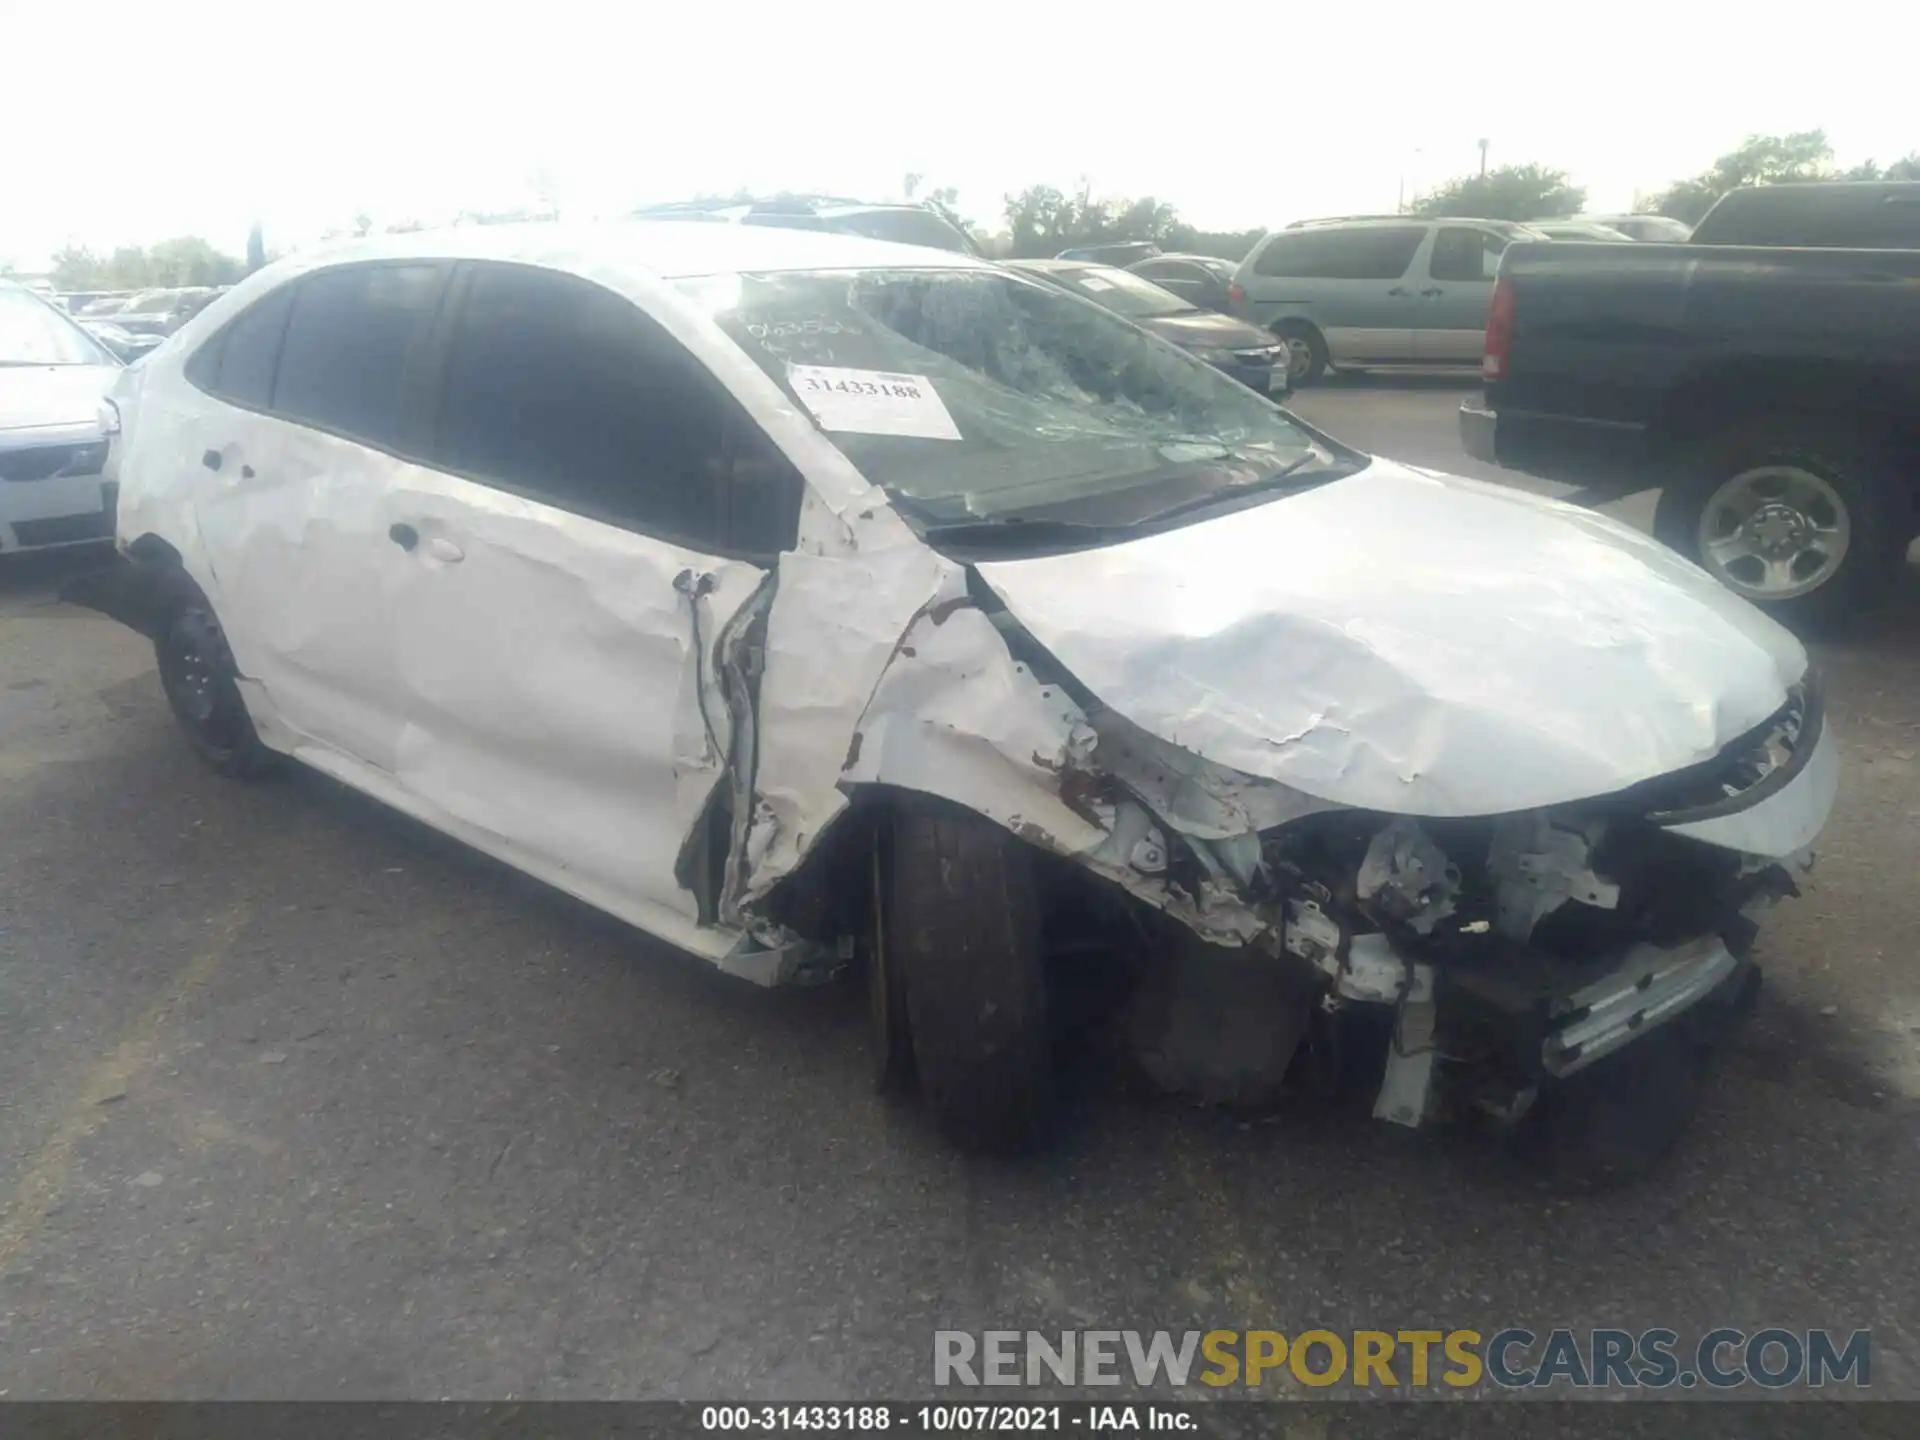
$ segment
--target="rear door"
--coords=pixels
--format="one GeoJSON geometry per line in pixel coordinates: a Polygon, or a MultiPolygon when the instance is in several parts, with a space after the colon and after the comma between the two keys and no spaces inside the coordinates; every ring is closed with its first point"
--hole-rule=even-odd
{"type": "MultiPolygon", "coordinates": [[[[186,367],[189,380],[214,398],[180,439],[178,461],[202,470],[195,489],[197,525],[219,592],[212,597],[245,683],[264,689],[273,716],[305,744],[389,772],[395,768],[401,723],[394,666],[386,495],[421,446],[422,382],[451,265],[410,261],[354,264],[310,273],[262,296],[197,351],[186,367]]],[[[325,753],[304,757],[326,766],[325,753]]]]}
{"type": "Polygon", "coordinates": [[[422,809],[480,837],[540,877],[692,949],[721,947],[693,881],[712,853],[690,850],[729,753],[731,721],[717,663],[721,636],[794,540],[801,480],[700,363],[629,299],[575,275],[523,265],[477,263],[461,266],[443,336],[443,366],[428,466],[411,470],[389,489],[384,543],[404,726],[397,759],[399,778],[422,809]]]}
{"type": "Polygon", "coordinates": [[[1508,242],[1501,234],[1474,226],[1439,225],[1421,268],[1415,324],[1416,356],[1422,364],[1478,364],[1483,354],[1488,307],[1501,256],[1508,242]]]}

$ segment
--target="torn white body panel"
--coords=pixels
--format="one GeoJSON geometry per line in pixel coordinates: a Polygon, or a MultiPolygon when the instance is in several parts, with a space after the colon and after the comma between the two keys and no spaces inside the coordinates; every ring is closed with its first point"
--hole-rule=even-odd
{"type": "Polygon", "coordinates": [[[982,611],[964,603],[945,612],[937,608],[916,618],[860,720],[843,779],[850,784],[883,783],[952,799],[1061,855],[1085,856],[1107,840],[1110,828],[1073,809],[1061,796],[1061,777],[1070,763],[1083,763],[1094,749],[1095,735],[1076,705],[1056,688],[1044,686],[1010,656],[1002,636],[982,611]]]}
{"type": "Polygon", "coordinates": [[[1175,793],[1162,776],[1136,789],[1151,767],[1140,750],[1107,752],[1097,716],[1091,720],[1059,686],[1045,684],[1012,656],[993,621],[968,602],[936,607],[921,615],[903,638],[863,717],[842,781],[883,784],[948,798],[988,818],[1041,848],[1076,860],[1217,944],[1241,945],[1270,929],[1271,923],[1224,884],[1203,883],[1195,895],[1167,883],[1168,839],[1158,828],[1162,818],[1138,797],[1156,782],[1175,793]]]}
{"type": "Polygon", "coordinates": [[[839,785],[860,719],[915,617],[946,590],[961,595],[959,569],[922,546],[896,544],[848,554],[789,553],[781,557],[778,588],[767,629],[764,671],[760,679],[753,819],[747,842],[745,900],[759,897],[792,872],[848,802],[839,785]]]}
{"type": "Polygon", "coordinates": [[[1830,728],[1823,728],[1805,766],[1786,785],[1749,806],[1726,815],[1666,826],[1672,831],[1728,850],[1778,860],[1794,856],[1811,845],[1826,823],[1837,797],[1840,765],[1838,746],[1830,728]]]}
{"type": "Polygon", "coordinates": [[[1359,476],[1133,542],[1058,556],[985,563],[978,570],[1024,625],[1105,703],[1164,740],[1242,773],[1268,777],[1330,802],[1415,816],[1480,816],[1597,797],[1704,760],[1778,709],[1807,663],[1793,636],[1651,539],[1585,511],[1480,482],[1423,476],[1377,458],[1359,476]]]}

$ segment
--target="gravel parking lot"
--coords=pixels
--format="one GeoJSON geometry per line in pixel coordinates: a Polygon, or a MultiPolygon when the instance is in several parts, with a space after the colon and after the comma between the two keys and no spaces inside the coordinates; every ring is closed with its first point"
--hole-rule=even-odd
{"type": "MultiPolygon", "coordinates": [[[[1256,1125],[1139,1094],[1096,1065],[1073,1077],[1074,1117],[1064,1149],[1027,1166],[969,1164],[869,1087],[855,987],[769,994],[723,978],[309,774],[243,787],[205,773],[173,734],[143,641],[52,596],[67,559],[0,561],[0,1392],[16,1396],[872,1397],[926,1392],[934,1328],[1474,1327],[1873,1327],[1875,1392],[1920,1398],[1920,1269],[1909,1219],[1920,1182],[1920,724],[1920,584],[1886,629],[1820,650],[1848,770],[1811,890],[1776,914],[1761,944],[1769,988],[1687,1146],[1663,1173],[1625,1194],[1556,1198],[1486,1146],[1305,1108],[1256,1125]]],[[[1457,382],[1341,380],[1300,397],[1301,413],[1354,444],[1443,469],[1469,470],[1454,435],[1457,382]]]]}

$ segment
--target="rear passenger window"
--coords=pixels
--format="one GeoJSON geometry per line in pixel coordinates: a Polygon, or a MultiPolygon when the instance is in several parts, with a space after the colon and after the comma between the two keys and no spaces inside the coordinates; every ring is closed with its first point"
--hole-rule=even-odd
{"type": "Polygon", "coordinates": [[[312,273],[297,283],[273,391],[272,408],[277,414],[392,450],[402,447],[403,400],[411,371],[427,354],[447,267],[429,264],[371,264],[312,273]]]}
{"type": "Polygon", "coordinates": [[[491,481],[582,514],[700,545],[767,555],[793,547],[801,488],[799,477],[708,372],[676,341],[627,299],[579,277],[529,267],[483,264],[472,267],[450,345],[432,455],[440,469],[491,481]]]}
{"type": "Polygon", "coordinates": [[[271,400],[280,349],[290,310],[294,285],[277,288],[246,309],[192,357],[187,366],[187,378],[198,387],[232,403],[252,409],[266,410],[271,400]]]}
{"type": "Polygon", "coordinates": [[[1260,254],[1254,270],[1262,276],[1300,278],[1365,280],[1397,279],[1403,275],[1425,236],[1424,226],[1314,229],[1277,235],[1260,254]]]}
{"type": "Polygon", "coordinates": [[[1324,233],[1298,232],[1275,236],[1260,253],[1255,265],[1256,273],[1262,276],[1296,278],[1327,278],[1335,247],[1324,233]]]}
{"type": "Polygon", "coordinates": [[[1342,246],[1338,259],[1342,278],[1369,280],[1398,279],[1405,274],[1426,235],[1423,227],[1383,227],[1352,230],[1339,236],[1342,246]]]}
{"type": "Polygon", "coordinates": [[[1473,281],[1492,280],[1497,274],[1500,258],[1508,242],[1488,232],[1466,227],[1442,227],[1438,233],[1430,256],[1429,273],[1433,279],[1451,281],[1473,281]]]}

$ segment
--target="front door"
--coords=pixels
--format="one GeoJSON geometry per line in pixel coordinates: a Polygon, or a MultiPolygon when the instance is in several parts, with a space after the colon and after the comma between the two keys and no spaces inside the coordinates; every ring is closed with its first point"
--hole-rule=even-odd
{"type": "Polygon", "coordinates": [[[490,262],[462,266],[450,299],[437,425],[428,444],[431,467],[413,470],[390,488],[387,535],[396,671],[406,719],[397,752],[399,779],[418,805],[484,837],[521,867],[685,946],[711,953],[728,940],[706,929],[687,850],[725,770],[731,735],[718,655],[724,631],[763,583],[798,521],[799,477],[758,499],[749,533],[732,519],[731,473],[743,420],[715,380],[627,298],[573,275],[490,262]]]}
{"type": "Polygon", "coordinates": [[[1476,364],[1483,355],[1488,307],[1501,256],[1507,242],[1495,233],[1470,226],[1440,226],[1428,253],[1423,275],[1415,277],[1418,301],[1415,313],[1415,343],[1417,358],[1424,364],[1476,364]]]}

